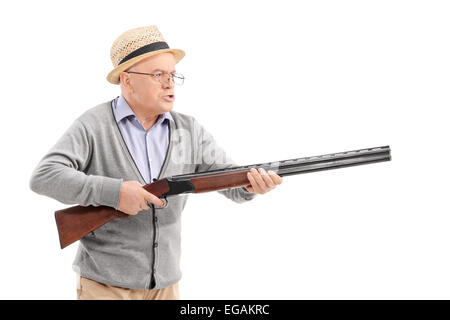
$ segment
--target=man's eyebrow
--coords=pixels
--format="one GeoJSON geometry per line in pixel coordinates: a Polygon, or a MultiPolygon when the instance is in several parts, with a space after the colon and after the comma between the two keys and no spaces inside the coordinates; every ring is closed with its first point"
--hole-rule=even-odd
{"type": "MultiPolygon", "coordinates": [[[[152,71],[152,73],[157,71],[161,71],[165,72],[165,70],[160,69],[156,69],[152,71]]],[[[174,73],[177,71],[175,70],[172,71],[168,73],[174,73]]]]}

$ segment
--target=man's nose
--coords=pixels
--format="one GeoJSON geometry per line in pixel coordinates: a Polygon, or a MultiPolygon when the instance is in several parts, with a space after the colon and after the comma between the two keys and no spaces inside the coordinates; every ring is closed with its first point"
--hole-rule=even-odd
{"type": "Polygon", "coordinates": [[[174,82],[172,78],[170,76],[167,80],[167,77],[164,82],[163,80],[163,84],[162,84],[164,88],[172,88],[174,86],[174,82]]]}

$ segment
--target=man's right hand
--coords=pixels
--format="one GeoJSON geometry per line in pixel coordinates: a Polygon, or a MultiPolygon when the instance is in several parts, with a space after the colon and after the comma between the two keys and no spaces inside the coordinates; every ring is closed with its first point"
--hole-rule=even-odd
{"type": "Polygon", "coordinates": [[[135,215],[142,210],[146,210],[150,208],[148,202],[152,203],[158,206],[164,206],[164,202],[151,193],[145,190],[142,184],[137,181],[124,181],[121,188],[120,197],[118,206],[118,210],[131,215],[135,215]]]}

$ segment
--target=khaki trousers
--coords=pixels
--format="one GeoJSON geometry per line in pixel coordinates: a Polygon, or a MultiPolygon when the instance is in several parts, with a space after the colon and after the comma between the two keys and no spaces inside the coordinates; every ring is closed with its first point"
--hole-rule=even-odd
{"type": "Polygon", "coordinates": [[[84,277],[77,275],[77,299],[80,300],[178,300],[179,296],[178,283],[175,284],[166,288],[149,290],[139,289],[130,289],[106,285],[84,277]]]}

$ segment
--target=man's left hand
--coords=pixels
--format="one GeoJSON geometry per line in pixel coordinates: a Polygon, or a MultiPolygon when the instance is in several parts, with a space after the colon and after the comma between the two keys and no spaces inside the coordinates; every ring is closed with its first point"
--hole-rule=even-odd
{"type": "Polygon", "coordinates": [[[257,170],[253,168],[247,173],[247,177],[251,184],[250,186],[243,187],[249,192],[257,194],[263,194],[274,189],[278,185],[282,183],[282,178],[273,171],[269,170],[267,173],[262,167],[257,170]]]}

